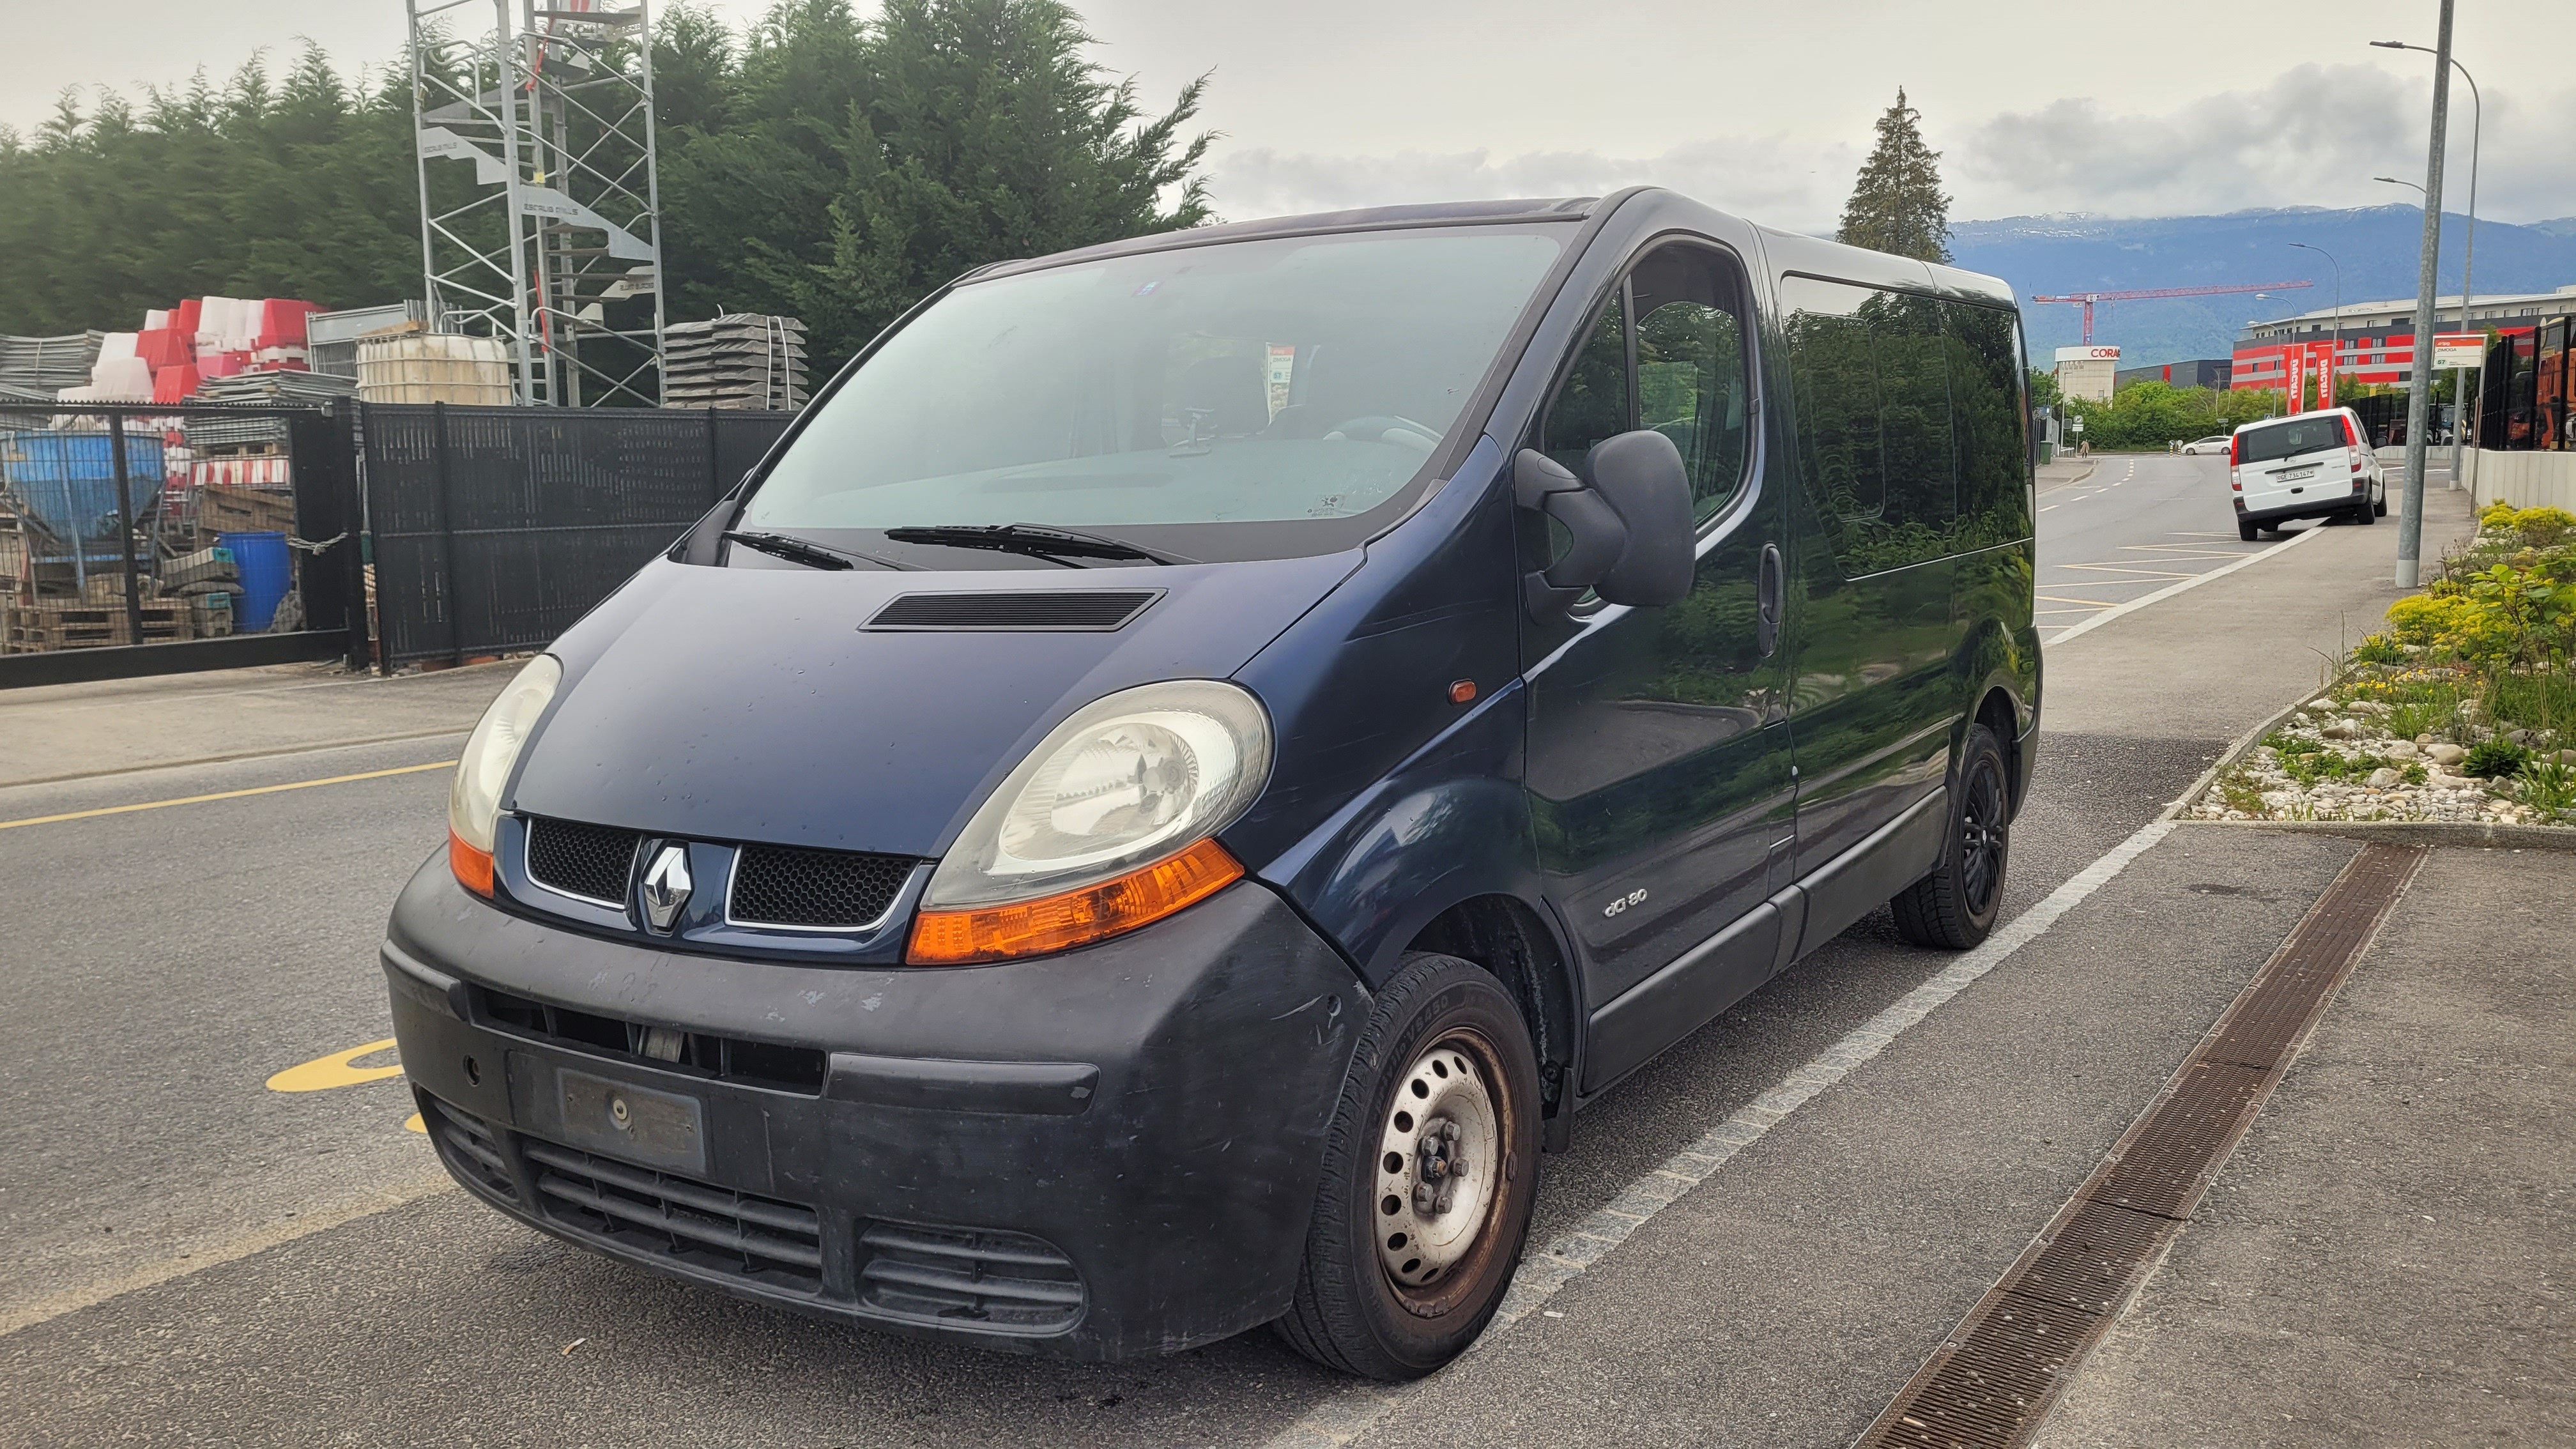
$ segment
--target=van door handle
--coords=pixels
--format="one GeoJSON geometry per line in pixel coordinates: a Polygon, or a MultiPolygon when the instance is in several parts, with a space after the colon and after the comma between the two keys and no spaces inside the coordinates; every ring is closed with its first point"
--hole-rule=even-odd
{"type": "Polygon", "coordinates": [[[1778,545],[1766,543],[1761,551],[1757,604],[1757,643],[1762,656],[1767,657],[1775,652],[1778,644],[1784,585],[1784,565],[1778,545]]]}

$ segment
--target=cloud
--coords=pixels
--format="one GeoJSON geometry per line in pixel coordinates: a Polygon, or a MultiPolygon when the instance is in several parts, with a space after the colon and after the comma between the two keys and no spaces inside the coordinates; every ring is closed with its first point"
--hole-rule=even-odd
{"type": "Polygon", "coordinates": [[[1636,183],[1666,186],[1730,212],[1771,224],[1811,230],[1829,229],[1860,158],[1848,144],[1820,145],[1777,136],[1690,141],[1650,157],[1613,157],[1594,151],[1547,151],[1499,157],[1484,149],[1447,153],[1408,150],[1381,156],[1290,153],[1259,147],[1233,150],[1216,159],[1210,182],[1217,210],[1231,220],[1343,208],[1446,200],[1599,195],[1636,183]]]}
{"type": "MultiPolygon", "coordinates": [[[[1970,215],[2082,211],[2122,215],[2157,215],[2299,205],[2350,206],[2414,199],[2373,176],[2422,177],[2430,105],[2429,80],[2404,78],[2372,67],[2304,65],[2287,72],[2260,90],[2219,93],[2157,115],[2113,115],[2091,99],[2067,98],[2028,112],[2002,114],[1973,128],[1954,151],[1953,174],[1970,215]]],[[[2527,109],[2500,94],[2489,96],[2479,204],[2483,213],[2537,216],[2576,209],[2539,174],[2554,164],[2537,140],[2576,114],[2576,91],[2527,109]]],[[[2470,115],[2467,95],[2455,90],[2446,210],[2465,205],[2470,115]]]]}

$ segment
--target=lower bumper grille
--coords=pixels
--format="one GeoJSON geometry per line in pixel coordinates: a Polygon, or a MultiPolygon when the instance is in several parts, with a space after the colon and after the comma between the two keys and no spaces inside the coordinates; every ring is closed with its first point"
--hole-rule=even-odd
{"type": "Polygon", "coordinates": [[[1016,1233],[925,1227],[880,1222],[868,1225],[860,1234],[859,1300],[868,1307],[886,1315],[922,1321],[1041,1333],[1070,1326],[1082,1314],[1086,1294],[1075,1267],[1062,1253],[1040,1239],[1016,1233]]]}
{"type": "Polygon", "coordinates": [[[549,1218],[580,1233],[635,1251],[660,1254],[700,1268],[736,1274],[775,1287],[811,1293],[822,1289],[821,1222],[812,1207],[742,1193],[531,1139],[522,1143],[549,1218]]]}
{"type": "MultiPolygon", "coordinates": [[[[1044,1336],[1074,1328],[1087,1310],[1087,1290],[1071,1259],[1047,1241],[1021,1233],[862,1220],[856,1224],[855,1252],[825,1252],[825,1217],[813,1207],[734,1190],[600,1156],[494,1127],[421,1091],[417,1095],[429,1136],[449,1169],[469,1185],[576,1238],[807,1299],[816,1307],[870,1318],[1004,1335],[1044,1336]],[[522,1197],[515,1184],[523,1177],[534,1186],[534,1202],[522,1197]]],[[[848,1219],[835,1214],[833,1233],[848,1233],[848,1219]]]]}
{"type": "Polygon", "coordinates": [[[517,1192],[499,1143],[487,1125],[476,1118],[450,1108],[423,1093],[416,1093],[425,1129],[450,1170],[506,1201],[517,1201],[517,1192]]]}

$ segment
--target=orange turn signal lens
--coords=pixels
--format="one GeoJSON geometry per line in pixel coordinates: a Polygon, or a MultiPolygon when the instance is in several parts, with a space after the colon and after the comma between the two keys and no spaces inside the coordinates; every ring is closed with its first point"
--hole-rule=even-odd
{"type": "Polygon", "coordinates": [[[451,831],[448,852],[451,869],[459,882],[472,892],[488,899],[494,895],[494,860],[491,853],[473,847],[451,831]]]}
{"type": "Polygon", "coordinates": [[[918,916],[906,959],[913,965],[964,965],[1056,953],[1123,934],[1177,912],[1221,890],[1244,875],[1243,867],[1214,839],[1203,839],[1185,850],[1097,885],[1025,902],[952,911],[924,911],[918,916]]]}

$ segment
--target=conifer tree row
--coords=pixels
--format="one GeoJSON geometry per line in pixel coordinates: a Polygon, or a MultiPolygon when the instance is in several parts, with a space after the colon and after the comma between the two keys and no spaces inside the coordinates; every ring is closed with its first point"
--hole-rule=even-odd
{"type": "MultiPolygon", "coordinates": [[[[1195,81],[1159,116],[1143,111],[1131,86],[1105,80],[1079,53],[1088,40],[1077,14],[1057,0],[893,0],[863,22],[847,0],[782,0],[745,32],[686,0],[659,14],[654,44],[668,312],[675,322],[735,309],[802,316],[819,365],[834,366],[923,294],[975,265],[1209,221],[1202,162],[1211,137],[1185,135],[1202,95],[1195,81]]],[[[51,118],[25,136],[0,127],[0,330],[41,334],[137,326],[144,311],[192,294],[296,296],[338,308],[418,296],[421,265],[407,65],[344,76],[308,45],[280,77],[256,58],[219,87],[204,76],[130,100],[109,92],[85,110],[68,91],[51,118]]],[[[467,192],[471,173],[459,165],[432,184],[467,192]]]]}

